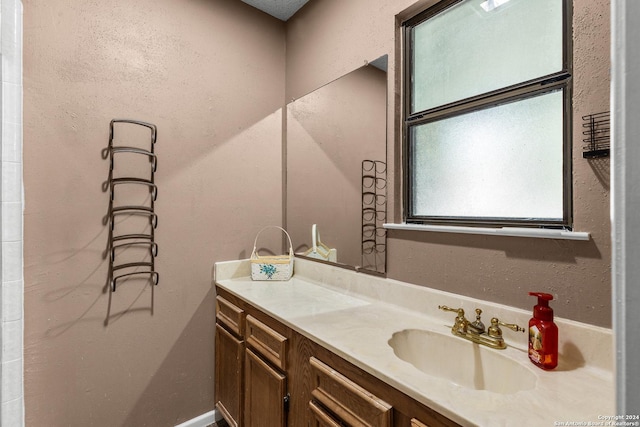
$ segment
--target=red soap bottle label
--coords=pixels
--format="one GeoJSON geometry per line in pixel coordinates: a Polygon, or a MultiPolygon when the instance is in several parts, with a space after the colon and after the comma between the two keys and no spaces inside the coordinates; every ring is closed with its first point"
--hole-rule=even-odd
{"type": "Polygon", "coordinates": [[[557,326],[552,323],[531,321],[529,329],[529,348],[528,352],[530,360],[539,367],[546,370],[554,369],[557,365],[557,326]]]}
{"type": "Polygon", "coordinates": [[[534,325],[529,328],[529,356],[532,361],[537,364],[543,363],[544,356],[540,352],[543,347],[543,333],[538,329],[536,325],[534,325]]]}

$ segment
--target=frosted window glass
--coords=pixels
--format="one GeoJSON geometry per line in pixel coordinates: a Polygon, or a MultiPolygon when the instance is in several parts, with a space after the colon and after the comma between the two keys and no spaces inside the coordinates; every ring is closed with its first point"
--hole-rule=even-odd
{"type": "Polygon", "coordinates": [[[541,219],[558,221],[563,219],[563,90],[558,90],[530,98],[412,127],[410,136],[411,164],[413,216],[476,218],[484,219],[507,218],[520,220],[541,219]]]}
{"type": "Polygon", "coordinates": [[[481,6],[486,0],[469,0],[458,4],[412,28],[411,113],[422,111],[561,71],[563,67],[563,2],[558,0],[511,0],[487,13],[481,6]]]}

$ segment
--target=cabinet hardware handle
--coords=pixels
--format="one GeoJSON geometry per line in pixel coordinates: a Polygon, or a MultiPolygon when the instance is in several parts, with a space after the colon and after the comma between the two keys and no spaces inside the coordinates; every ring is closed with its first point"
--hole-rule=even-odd
{"type": "Polygon", "coordinates": [[[283,399],[284,411],[287,412],[289,411],[290,401],[290,395],[288,392],[284,397],[283,399]]]}

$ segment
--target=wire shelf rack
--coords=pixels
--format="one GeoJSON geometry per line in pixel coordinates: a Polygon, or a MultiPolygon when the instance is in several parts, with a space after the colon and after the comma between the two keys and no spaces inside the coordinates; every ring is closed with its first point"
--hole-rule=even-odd
{"type": "Polygon", "coordinates": [[[582,116],[583,140],[583,158],[591,159],[595,158],[608,157],[610,154],[610,138],[611,134],[610,117],[610,111],[603,112],[582,116]]]}

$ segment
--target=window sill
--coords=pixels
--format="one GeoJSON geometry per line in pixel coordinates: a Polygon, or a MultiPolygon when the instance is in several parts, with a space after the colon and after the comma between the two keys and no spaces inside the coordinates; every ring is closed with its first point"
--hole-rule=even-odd
{"type": "Polygon", "coordinates": [[[419,224],[409,224],[405,223],[399,224],[388,223],[383,225],[385,229],[395,230],[439,232],[450,233],[485,235],[491,235],[517,237],[526,237],[551,239],[574,240],[586,241],[590,239],[590,233],[551,229],[519,228],[515,227],[495,228],[468,227],[460,226],[425,225],[419,224]]]}

